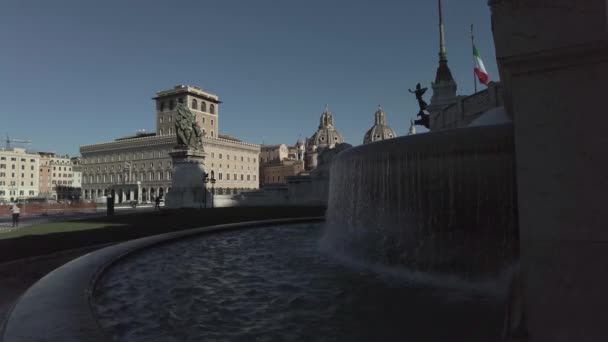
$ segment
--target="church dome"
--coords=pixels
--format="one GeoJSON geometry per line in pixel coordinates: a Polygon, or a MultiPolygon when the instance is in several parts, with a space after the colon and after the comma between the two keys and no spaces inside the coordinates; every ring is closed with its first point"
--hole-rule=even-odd
{"type": "Polygon", "coordinates": [[[321,115],[319,128],[317,130],[311,137],[309,140],[309,144],[316,146],[317,149],[334,148],[336,144],[344,143],[344,140],[340,133],[337,131],[333,124],[333,115],[326,106],[325,110],[321,115]]]}
{"type": "Polygon", "coordinates": [[[366,144],[377,141],[389,139],[396,137],[395,132],[386,123],[385,118],[385,114],[380,105],[374,115],[375,117],[375,123],[365,134],[363,143],[366,144]]]}

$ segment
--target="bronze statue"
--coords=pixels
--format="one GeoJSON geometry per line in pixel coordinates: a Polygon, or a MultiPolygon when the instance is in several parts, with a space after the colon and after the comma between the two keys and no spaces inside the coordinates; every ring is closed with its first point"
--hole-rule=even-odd
{"type": "Polygon", "coordinates": [[[422,88],[420,83],[419,82],[416,86],[415,91],[408,89],[409,92],[415,94],[417,100],[421,111],[426,110],[427,104],[422,98],[422,97],[428,89],[429,88],[422,88]]]}
{"type": "Polygon", "coordinates": [[[417,115],[421,118],[414,121],[414,125],[420,125],[426,127],[428,130],[430,127],[430,116],[427,110],[427,103],[421,98],[429,88],[422,88],[419,82],[416,87],[415,91],[408,89],[409,92],[415,94],[417,100],[419,105],[420,109],[417,115]]]}
{"type": "Polygon", "coordinates": [[[178,114],[175,119],[175,126],[178,146],[194,150],[203,150],[202,137],[205,135],[201,133],[200,128],[196,122],[194,114],[190,111],[188,107],[181,103],[177,105],[177,112],[178,114]]]}

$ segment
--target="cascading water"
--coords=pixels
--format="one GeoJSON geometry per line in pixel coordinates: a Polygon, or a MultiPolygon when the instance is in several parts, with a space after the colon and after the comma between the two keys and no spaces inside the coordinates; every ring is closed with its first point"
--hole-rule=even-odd
{"type": "Polygon", "coordinates": [[[494,126],[474,127],[402,137],[356,147],[341,153],[334,158],[331,168],[326,230],[324,242],[339,252],[390,265],[402,265],[415,270],[457,274],[468,278],[497,275],[516,259],[517,252],[516,201],[513,129],[511,124],[494,126]]]}

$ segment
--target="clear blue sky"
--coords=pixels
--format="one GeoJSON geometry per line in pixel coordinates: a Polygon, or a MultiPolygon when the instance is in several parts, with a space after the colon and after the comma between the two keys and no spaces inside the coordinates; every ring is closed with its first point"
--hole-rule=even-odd
{"type": "MultiPolygon", "coordinates": [[[[418,111],[415,99],[407,90],[420,81],[428,87],[434,78],[438,57],[437,1],[371,0],[246,1],[228,0],[205,1],[81,0],[4,0],[0,5],[0,134],[33,141],[31,148],[77,155],[79,145],[107,141],[133,133],[139,129],[154,130],[154,92],[180,84],[193,84],[218,95],[224,102],[220,110],[220,133],[232,135],[253,143],[294,143],[299,136],[310,136],[317,128],[320,114],[327,102],[334,114],[335,124],[348,143],[359,145],[365,132],[371,126],[377,105],[382,103],[389,123],[400,136],[407,132],[409,121],[418,111]]],[[[472,94],[472,57],[469,34],[469,24],[475,24],[477,45],[492,79],[498,79],[487,0],[443,0],[449,65],[458,83],[458,94],[472,94]]]]}

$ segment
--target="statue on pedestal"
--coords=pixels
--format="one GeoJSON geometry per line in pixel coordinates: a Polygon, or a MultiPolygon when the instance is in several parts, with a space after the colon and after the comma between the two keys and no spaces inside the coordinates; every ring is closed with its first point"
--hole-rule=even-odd
{"type": "Polygon", "coordinates": [[[177,143],[178,147],[185,147],[191,150],[199,151],[203,151],[203,146],[202,139],[204,135],[196,121],[194,114],[190,111],[188,107],[180,103],[177,107],[177,112],[178,114],[175,119],[175,124],[177,139],[177,143]]]}

